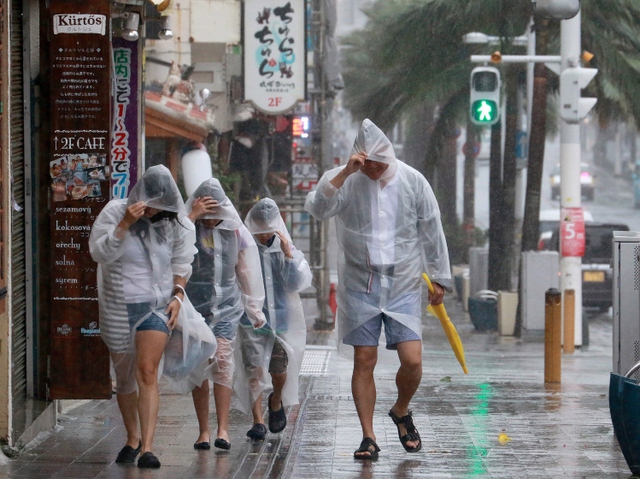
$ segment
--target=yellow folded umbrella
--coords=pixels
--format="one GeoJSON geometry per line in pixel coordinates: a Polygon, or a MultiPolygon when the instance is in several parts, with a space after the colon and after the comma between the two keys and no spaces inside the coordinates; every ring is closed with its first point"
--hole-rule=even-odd
{"type": "MultiPolygon", "coordinates": [[[[466,375],[468,372],[464,355],[464,349],[460,338],[455,327],[450,320],[443,303],[433,306],[430,303],[426,310],[436,316],[440,321],[446,334],[454,353],[466,375]]],[[[427,284],[430,292],[434,291],[433,285],[427,275],[423,273],[423,278],[427,284]]]]}

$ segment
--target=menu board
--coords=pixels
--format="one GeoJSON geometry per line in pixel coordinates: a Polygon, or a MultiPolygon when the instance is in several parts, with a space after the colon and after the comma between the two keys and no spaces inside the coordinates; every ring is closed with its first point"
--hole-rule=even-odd
{"type": "Polygon", "coordinates": [[[50,174],[51,264],[51,343],[49,395],[51,399],[90,399],[111,397],[108,351],[100,336],[97,284],[97,264],[91,259],[88,242],[94,220],[109,200],[110,181],[111,117],[110,81],[112,60],[111,53],[110,5],[108,0],[61,0],[49,3],[51,52],[51,148],[47,166],[50,174]]]}

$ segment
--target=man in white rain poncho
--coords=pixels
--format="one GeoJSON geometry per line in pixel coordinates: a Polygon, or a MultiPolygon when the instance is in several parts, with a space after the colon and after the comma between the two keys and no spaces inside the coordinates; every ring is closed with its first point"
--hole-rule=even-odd
{"type": "Polygon", "coordinates": [[[148,169],[132,189],[129,198],[111,200],[100,213],[92,227],[89,243],[91,256],[98,264],[98,289],[101,335],[109,349],[115,372],[117,399],[127,433],[127,442],[116,458],[116,463],[133,463],[138,453],[142,452],[137,466],[155,468],[160,467],[160,462],[151,452],[157,419],[159,402],[158,375],[159,364],[171,331],[175,327],[184,296],[184,287],[192,269],[191,264],[196,253],[194,227],[187,217],[183,201],[169,170],[163,166],[155,166],[148,169]],[[140,422],[140,435],[138,431],[138,417],[140,422]]]}
{"type": "MultiPolygon", "coordinates": [[[[194,192],[185,204],[190,218],[196,224],[196,246],[198,250],[193,265],[193,273],[186,287],[186,291],[196,309],[203,315],[213,331],[217,341],[217,349],[211,369],[213,382],[217,421],[217,436],[214,442],[215,447],[227,450],[231,447],[229,440],[229,415],[234,373],[233,348],[240,319],[244,312],[253,326],[258,329],[267,323],[262,310],[265,295],[258,251],[255,242],[217,179],[211,178],[203,182],[194,192]]],[[[194,445],[195,449],[210,449],[209,412],[209,378],[193,389],[192,394],[200,429],[198,440],[194,445]]]]}
{"type": "Polygon", "coordinates": [[[345,345],[354,346],[354,364],[352,390],[363,433],[363,441],[354,454],[355,459],[377,459],[379,450],[373,428],[373,417],[376,394],[373,372],[377,361],[377,346],[383,322],[388,349],[397,349],[400,365],[396,378],[398,397],[389,414],[397,427],[401,443],[407,452],[418,452],[421,448],[420,436],[413,422],[409,404],[419,385],[422,373],[421,312],[421,275],[425,271],[432,280],[435,290],[428,298],[432,304],[441,304],[445,289],[451,291],[451,276],[446,242],[442,228],[438,205],[430,185],[420,173],[396,158],[391,142],[376,125],[366,118],[360,128],[347,164],[328,171],[321,178],[315,191],[308,194],[304,208],[319,220],[335,217],[339,248],[338,265],[337,315],[339,351],[345,353],[345,345]]]}
{"type": "Polygon", "coordinates": [[[293,245],[277,204],[270,198],[263,198],[256,203],[245,218],[245,225],[254,236],[259,250],[266,296],[263,310],[268,324],[255,331],[245,314],[241,319],[236,354],[238,365],[234,387],[239,399],[239,409],[246,414],[253,414],[253,426],[246,435],[253,440],[264,440],[267,430],[263,418],[262,393],[268,383],[266,372],[270,374],[273,391],[267,399],[269,415],[268,425],[270,433],[280,433],[286,426],[286,417],[284,407],[298,403],[298,377],[306,343],[306,327],[301,300],[298,292],[309,287],[312,279],[309,266],[302,252],[293,245]]]}

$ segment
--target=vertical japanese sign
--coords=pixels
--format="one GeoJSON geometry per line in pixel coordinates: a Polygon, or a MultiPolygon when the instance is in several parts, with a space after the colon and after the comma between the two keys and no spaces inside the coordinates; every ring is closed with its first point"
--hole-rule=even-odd
{"type": "Polygon", "coordinates": [[[560,231],[561,245],[560,249],[563,257],[580,257],[584,256],[585,248],[585,227],[583,210],[580,206],[576,208],[561,208],[561,214],[560,231]]]}
{"type": "Polygon", "coordinates": [[[304,101],[306,94],[305,13],[305,0],[244,0],[244,56],[245,100],[252,102],[255,107],[267,114],[280,114],[292,110],[298,101],[304,101]]]}
{"type": "Polygon", "coordinates": [[[111,188],[112,198],[128,198],[128,193],[135,183],[137,178],[138,150],[138,135],[139,113],[138,108],[139,98],[138,77],[139,43],[125,40],[119,37],[113,39],[113,54],[115,87],[114,108],[114,128],[111,149],[111,188]]]}
{"type": "Polygon", "coordinates": [[[100,336],[96,266],[90,256],[88,242],[93,222],[109,198],[109,160],[111,118],[110,95],[111,54],[110,0],[63,0],[50,3],[51,75],[51,149],[47,167],[50,173],[51,243],[51,318],[50,399],[111,398],[108,352],[100,336]]]}

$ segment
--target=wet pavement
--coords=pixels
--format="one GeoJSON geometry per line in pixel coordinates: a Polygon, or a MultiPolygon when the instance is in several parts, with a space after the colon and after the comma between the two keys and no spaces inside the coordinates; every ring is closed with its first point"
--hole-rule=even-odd
{"type": "Polygon", "coordinates": [[[385,478],[629,478],[630,472],[614,438],[608,407],[608,387],[612,361],[612,324],[609,315],[584,315],[590,322],[589,346],[562,357],[562,384],[553,386],[544,385],[544,344],[542,338],[528,335],[526,341],[500,336],[495,332],[476,332],[457,299],[447,298],[446,307],[464,342],[469,374],[464,375],[451,350],[437,318],[424,317],[424,377],[412,404],[415,422],[423,439],[422,452],[408,455],[398,441],[397,431],[387,413],[395,399],[395,374],[398,364],[396,353],[382,350],[375,376],[378,394],[374,425],[381,452],[378,462],[354,461],[353,453],[362,438],[350,389],[351,362],[336,355],[334,333],[311,332],[302,371],[299,405],[287,409],[289,425],[282,434],[269,434],[264,442],[252,443],[244,438],[251,419],[233,410],[231,417],[231,451],[195,451],[192,446],[199,432],[190,396],[178,396],[163,388],[154,451],[162,463],[160,470],[143,470],[113,463],[126,438],[115,400],[89,401],[60,414],[57,428],[41,435],[0,468],[0,478],[203,478],[342,478],[346,479],[385,478]],[[502,431],[511,439],[501,443],[498,438],[502,431]]]}

